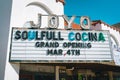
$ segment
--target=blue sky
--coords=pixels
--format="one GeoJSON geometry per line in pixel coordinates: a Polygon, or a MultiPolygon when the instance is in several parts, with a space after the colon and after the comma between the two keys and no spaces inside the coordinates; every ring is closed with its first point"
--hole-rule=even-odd
{"type": "Polygon", "coordinates": [[[79,16],[89,16],[91,20],[102,20],[103,22],[107,22],[106,23],[111,25],[116,23],[120,22],[120,0],[65,0],[66,3],[64,7],[64,12],[65,14],[70,16],[74,15],[79,16]]]}

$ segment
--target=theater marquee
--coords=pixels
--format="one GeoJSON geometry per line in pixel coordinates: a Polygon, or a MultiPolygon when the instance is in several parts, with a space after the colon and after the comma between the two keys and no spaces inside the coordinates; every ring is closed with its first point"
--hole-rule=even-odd
{"type": "Polygon", "coordinates": [[[112,58],[112,54],[110,46],[110,36],[108,31],[89,31],[71,30],[51,30],[39,29],[35,29],[13,28],[12,33],[11,42],[10,61],[14,61],[16,62],[21,61],[43,62],[47,62],[51,61],[58,62],[60,61],[65,62],[63,61],[69,62],[84,61],[88,60],[103,61],[109,61],[113,60],[112,58]]]}

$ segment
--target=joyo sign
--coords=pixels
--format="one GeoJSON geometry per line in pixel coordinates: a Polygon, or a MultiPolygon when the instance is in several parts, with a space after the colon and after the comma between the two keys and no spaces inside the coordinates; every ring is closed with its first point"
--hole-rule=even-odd
{"type": "MultiPolygon", "coordinates": [[[[34,28],[40,28],[41,26],[41,22],[42,16],[48,16],[48,28],[55,29],[57,29],[59,25],[59,17],[62,17],[65,21],[67,24],[67,26],[65,26],[65,29],[72,29],[72,24],[74,20],[76,17],[77,16],[73,16],[69,19],[67,16],[63,15],[57,15],[59,16],[55,15],[46,15],[38,14],[38,23],[36,24],[35,25],[33,21],[28,21],[24,24],[24,28],[25,27],[29,25],[29,27],[34,28]]],[[[80,19],[80,25],[82,28],[83,29],[90,29],[90,23],[91,25],[89,17],[85,16],[81,16],[80,19]]]]}

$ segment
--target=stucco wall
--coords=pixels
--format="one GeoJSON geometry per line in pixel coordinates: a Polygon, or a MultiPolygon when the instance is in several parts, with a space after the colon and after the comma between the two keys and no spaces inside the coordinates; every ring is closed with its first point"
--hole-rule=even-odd
{"type": "MultiPolygon", "coordinates": [[[[47,15],[50,13],[47,13],[44,9],[40,7],[35,5],[27,6],[27,5],[31,3],[36,2],[42,6],[45,7],[47,7],[47,9],[50,9],[51,13],[58,15],[63,15],[64,13],[63,8],[63,4],[59,2],[56,2],[56,0],[18,0],[20,1],[16,0],[13,0],[12,10],[11,21],[11,27],[23,27],[24,23],[27,21],[35,21],[33,22],[37,23],[38,15],[37,17],[38,13],[44,14],[42,15],[47,15]]],[[[42,22],[42,26],[40,27],[44,27],[48,25],[47,20],[48,19],[46,17],[42,17],[47,19],[44,19],[42,22]]],[[[64,25],[64,23],[62,22],[59,24],[59,27],[64,25]]],[[[60,20],[62,21],[64,20],[60,20]]]]}
{"type": "MultiPolygon", "coordinates": [[[[50,14],[46,12],[42,7],[42,6],[44,7],[46,6],[48,8],[52,11],[50,12],[57,15],[62,15],[64,14],[63,9],[63,4],[59,2],[57,3],[56,4],[56,0],[13,0],[12,3],[12,10],[11,14],[10,16],[10,11],[9,14],[10,17],[11,16],[10,24],[10,26],[8,22],[7,24],[9,25],[4,29],[7,30],[9,29],[9,32],[7,32],[9,35],[9,39],[7,34],[7,36],[8,44],[7,46],[7,40],[5,44],[6,50],[5,48],[4,54],[8,53],[7,54],[7,55],[8,56],[4,55],[5,60],[4,58],[4,63],[2,62],[4,64],[6,60],[6,65],[0,67],[3,69],[3,70],[0,72],[5,71],[5,74],[2,74],[1,80],[15,80],[19,80],[19,73],[20,65],[16,63],[10,63],[9,60],[10,45],[11,33],[12,27],[23,27],[24,23],[27,21],[35,21],[33,22],[37,23],[37,19],[38,19],[37,15],[38,13],[45,14],[49,15],[50,14]],[[33,3],[31,2],[36,2],[40,4],[40,7],[38,6],[33,5],[26,7],[29,3],[33,3]],[[45,6],[43,6],[44,4],[45,6]],[[4,76],[4,79],[3,78],[4,76]]],[[[45,20],[48,18],[46,18],[44,19],[43,19],[42,23],[42,27],[46,27],[47,25],[47,20],[45,20]]],[[[64,26],[64,22],[61,18],[60,21],[61,21],[59,25],[60,26],[62,26],[58,28],[60,28],[64,27],[63,24],[64,26]]]]}

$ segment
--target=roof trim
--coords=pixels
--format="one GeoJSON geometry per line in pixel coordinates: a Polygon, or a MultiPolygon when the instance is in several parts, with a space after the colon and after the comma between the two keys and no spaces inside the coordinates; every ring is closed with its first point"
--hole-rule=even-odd
{"type": "Polygon", "coordinates": [[[56,0],[56,2],[60,2],[64,5],[65,5],[65,1],[63,0],[56,0]]]}
{"type": "Polygon", "coordinates": [[[94,20],[96,21],[92,21],[92,25],[94,25],[94,26],[99,23],[100,24],[108,25],[106,26],[112,29],[120,32],[120,28],[115,27],[114,25],[112,26],[111,26],[108,24],[100,20],[94,20]]]}

